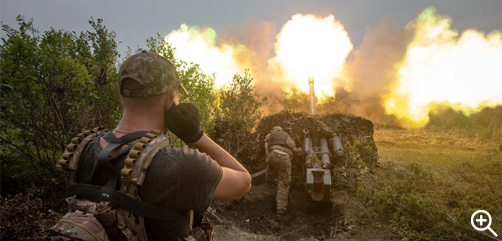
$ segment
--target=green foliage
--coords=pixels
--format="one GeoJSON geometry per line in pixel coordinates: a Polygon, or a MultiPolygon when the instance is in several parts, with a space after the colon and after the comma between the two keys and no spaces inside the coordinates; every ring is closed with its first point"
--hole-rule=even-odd
{"type": "MultiPolygon", "coordinates": [[[[352,141],[354,142],[349,142],[345,143],[344,147],[344,151],[345,155],[344,162],[342,166],[345,168],[355,168],[360,170],[360,173],[365,173],[368,171],[368,167],[364,161],[361,157],[362,152],[364,151],[362,149],[367,150],[365,149],[370,148],[366,145],[359,145],[359,143],[355,140],[352,141]]],[[[372,151],[374,150],[369,150],[372,151]]]]}
{"type": "Polygon", "coordinates": [[[217,142],[233,155],[237,155],[244,147],[244,141],[250,136],[251,132],[255,127],[261,117],[261,107],[268,101],[258,95],[252,83],[253,79],[247,69],[243,75],[235,74],[230,85],[220,91],[220,112],[218,112],[212,126],[210,134],[217,142]]]}
{"type": "Polygon", "coordinates": [[[7,38],[3,38],[0,48],[1,70],[0,75],[2,86],[0,101],[2,111],[0,115],[1,124],[0,137],[2,142],[1,149],[2,186],[7,182],[22,187],[30,183],[44,184],[52,182],[52,178],[59,175],[54,165],[71,138],[84,128],[91,128],[98,125],[108,126],[116,122],[120,104],[116,88],[116,71],[114,64],[117,57],[115,34],[107,30],[101,19],[89,21],[94,31],[83,32],[78,37],[76,33],[52,29],[40,35],[33,26],[33,21],[26,21],[22,16],[18,16],[19,30],[14,29],[6,25],[1,26],[7,38]]]}
{"type": "Polygon", "coordinates": [[[87,54],[80,60],[84,63],[93,83],[90,88],[91,102],[90,115],[93,123],[89,124],[87,128],[95,127],[99,125],[107,127],[113,126],[119,121],[120,115],[121,105],[117,88],[117,71],[115,64],[119,55],[117,51],[117,44],[115,40],[116,35],[113,31],[109,31],[102,22],[102,19],[97,19],[97,23],[92,17],[89,23],[95,31],[88,31],[81,33],[77,42],[82,43],[82,49],[77,53],[87,54]]]}
{"type": "Polygon", "coordinates": [[[247,69],[243,75],[236,73],[233,78],[229,86],[220,92],[220,103],[221,113],[220,117],[225,117],[234,119],[243,122],[243,127],[249,130],[255,127],[255,126],[261,117],[260,107],[266,102],[266,98],[263,98],[258,95],[252,83],[253,79],[248,70],[247,69]]]}

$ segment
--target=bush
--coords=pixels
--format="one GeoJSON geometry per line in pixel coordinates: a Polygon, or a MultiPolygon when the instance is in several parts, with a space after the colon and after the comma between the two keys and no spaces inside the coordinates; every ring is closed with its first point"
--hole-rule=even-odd
{"type": "Polygon", "coordinates": [[[13,193],[31,184],[46,185],[57,181],[60,173],[55,167],[55,163],[71,138],[85,128],[92,128],[100,125],[109,126],[117,122],[120,105],[116,84],[116,71],[114,63],[118,55],[116,49],[115,34],[107,30],[101,19],[89,21],[94,31],[82,32],[79,36],[75,33],[52,29],[40,35],[33,25],[32,21],[27,22],[20,15],[17,19],[19,26],[18,30],[2,24],[2,29],[6,35],[0,46],[0,76],[2,84],[0,103],[2,111],[0,115],[1,165],[2,188],[2,194],[13,193]]]}
{"type": "Polygon", "coordinates": [[[256,126],[261,117],[261,109],[267,100],[259,96],[252,84],[253,79],[247,69],[243,75],[235,74],[230,85],[221,90],[219,97],[220,108],[215,117],[212,123],[209,134],[216,142],[227,150],[231,154],[235,156],[239,154],[244,149],[246,140],[250,137],[251,133],[256,126]]]}

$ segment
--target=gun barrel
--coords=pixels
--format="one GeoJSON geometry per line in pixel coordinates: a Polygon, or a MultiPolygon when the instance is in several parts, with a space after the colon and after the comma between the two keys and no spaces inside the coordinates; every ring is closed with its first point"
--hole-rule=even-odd
{"type": "Polygon", "coordinates": [[[338,135],[334,135],[330,140],[332,143],[332,145],[334,153],[335,159],[340,159],[344,157],[344,154],[343,145],[341,141],[341,139],[338,135]]]}
{"type": "Polygon", "coordinates": [[[324,169],[325,168],[329,167],[327,165],[331,164],[330,159],[330,154],[327,141],[326,138],[322,138],[320,139],[321,151],[321,161],[324,169]]]}
{"type": "Polygon", "coordinates": [[[309,83],[310,101],[310,114],[314,116],[316,115],[316,98],[314,90],[314,80],[313,78],[309,78],[309,83]]]}

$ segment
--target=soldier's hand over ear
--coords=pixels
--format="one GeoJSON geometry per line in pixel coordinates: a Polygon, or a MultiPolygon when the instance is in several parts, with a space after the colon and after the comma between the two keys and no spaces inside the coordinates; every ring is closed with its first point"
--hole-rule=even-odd
{"type": "Polygon", "coordinates": [[[173,104],[170,109],[166,112],[165,117],[165,121],[167,126],[169,130],[186,143],[195,143],[202,137],[203,133],[200,124],[199,110],[193,105],[189,103],[182,103],[177,105],[173,104]]]}

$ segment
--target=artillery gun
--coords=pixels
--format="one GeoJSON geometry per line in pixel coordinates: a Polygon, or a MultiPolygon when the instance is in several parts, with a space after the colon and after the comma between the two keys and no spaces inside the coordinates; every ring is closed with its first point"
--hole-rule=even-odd
{"type": "Polygon", "coordinates": [[[313,130],[305,129],[304,148],[306,155],[304,164],[305,176],[305,191],[307,200],[312,201],[329,201],[331,192],[331,171],[332,167],[331,160],[341,160],[344,156],[343,147],[339,136],[335,135],[330,138],[327,136],[321,136],[319,130],[313,130]],[[328,140],[331,145],[333,152],[330,152],[328,145],[328,140]]]}
{"type": "MultiPolygon", "coordinates": [[[[322,132],[318,126],[303,129],[304,136],[303,149],[306,156],[304,164],[305,176],[305,189],[306,199],[309,201],[319,201],[326,202],[330,201],[332,181],[331,174],[331,160],[341,160],[344,156],[343,146],[339,136],[335,134],[328,135],[322,132]],[[328,144],[328,139],[332,147],[332,151],[331,153],[328,144]]],[[[316,114],[316,98],[314,90],[314,80],[309,78],[310,92],[310,113],[313,118],[316,114]]]]}
{"type": "Polygon", "coordinates": [[[292,188],[304,193],[305,199],[314,202],[326,202],[330,200],[333,187],[342,188],[352,185],[353,174],[361,173],[361,168],[365,170],[377,167],[378,151],[373,139],[373,123],[365,118],[339,113],[331,113],[321,116],[316,113],[316,107],[313,80],[309,80],[311,87],[310,96],[310,113],[284,111],[263,117],[260,121],[247,147],[239,154],[245,166],[253,171],[253,186],[265,182],[266,165],[264,153],[264,140],[274,126],[281,126],[295,141],[297,145],[303,146],[303,154],[294,156],[292,162],[292,188]],[[342,166],[348,172],[340,173],[333,173],[333,170],[341,170],[333,166],[342,166]]]}

